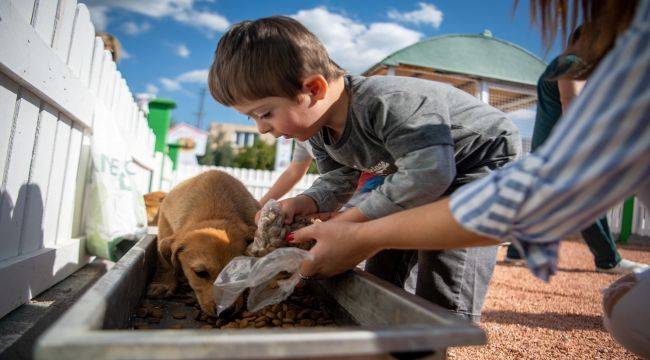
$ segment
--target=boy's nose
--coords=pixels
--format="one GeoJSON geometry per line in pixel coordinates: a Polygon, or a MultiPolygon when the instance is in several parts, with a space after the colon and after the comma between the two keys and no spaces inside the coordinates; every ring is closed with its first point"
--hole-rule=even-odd
{"type": "Polygon", "coordinates": [[[272,129],[268,124],[264,124],[261,122],[257,122],[258,131],[262,134],[265,134],[271,131],[272,129]]]}

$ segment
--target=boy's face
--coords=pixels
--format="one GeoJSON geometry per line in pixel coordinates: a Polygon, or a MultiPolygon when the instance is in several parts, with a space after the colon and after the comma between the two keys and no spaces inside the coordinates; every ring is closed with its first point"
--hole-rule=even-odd
{"type": "Polygon", "coordinates": [[[248,116],[255,121],[259,131],[261,134],[270,133],[276,137],[284,136],[288,138],[295,138],[301,141],[306,140],[319,130],[316,126],[320,117],[317,104],[313,104],[309,96],[305,94],[299,94],[297,99],[293,99],[282,97],[268,97],[252,101],[245,102],[233,106],[236,110],[243,114],[248,116]]]}
{"type": "Polygon", "coordinates": [[[325,100],[328,93],[328,82],[320,75],[314,75],[304,80],[303,85],[303,91],[294,98],[278,97],[268,97],[251,101],[245,101],[233,106],[239,112],[250,117],[255,121],[260,133],[270,133],[276,137],[284,136],[288,138],[295,138],[301,141],[305,141],[314,135],[324,124],[324,115],[331,105],[325,100]]]}

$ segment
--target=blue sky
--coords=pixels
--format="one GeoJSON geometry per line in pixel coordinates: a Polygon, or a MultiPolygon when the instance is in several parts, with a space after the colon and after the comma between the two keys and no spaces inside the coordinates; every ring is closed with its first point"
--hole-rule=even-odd
{"type": "MultiPolygon", "coordinates": [[[[497,37],[514,43],[527,49],[546,61],[556,55],[560,49],[556,45],[547,55],[542,45],[538,28],[530,26],[527,1],[522,0],[513,17],[513,0],[475,1],[440,0],[423,2],[374,0],[346,1],[255,1],[208,0],[204,1],[182,0],[80,0],[88,5],[96,28],[110,32],[118,37],[127,53],[118,66],[134,93],[151,92],[162,98],[173,99],[179,105],[172,114],[176,121],[196,124],[200,88],[206,87],[206,77],[218,39],[227,27],[240,21],[279,14],[293,16],[302,22],[324,42],[333,59],[353,73],[359,73],[396,50],[428,37],[454,33],[477,34],[488,28],[497,37]]],[[[251,123],[246,118],[218,104],[206,93],[203,128],[211,121],[239,123],[251,123]]]]}

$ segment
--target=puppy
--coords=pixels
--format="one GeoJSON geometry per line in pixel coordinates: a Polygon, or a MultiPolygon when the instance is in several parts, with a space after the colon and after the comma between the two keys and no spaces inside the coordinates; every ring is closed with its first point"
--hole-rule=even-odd
{"type": "Polygon", "coordinates": [[[162,297],[172,295],[178,284],[178,276],[184,274],[195,293],[202,310],[207,313],[215,315],[215,300],[213,294],[213,283],[221,271],[232,258],[243,254],[248,244],[252,241],[256,228],[254,217],[260,206],[240,181],[223,172],[212,170],[185,181],[173,188],[164,199],[160,207],[158,223],[158,241],[157,246],[159,259],[157,274],[149,288],[149,296],[162,297]]]}
{"type": "Polygon", "coordinates": [[[167,193],[160,191],[155,192],[151,192],[144,195],[144,199],[147,213],[148,225],[157,225],[158,221],[158,214],[160,205],[167,193]]]}

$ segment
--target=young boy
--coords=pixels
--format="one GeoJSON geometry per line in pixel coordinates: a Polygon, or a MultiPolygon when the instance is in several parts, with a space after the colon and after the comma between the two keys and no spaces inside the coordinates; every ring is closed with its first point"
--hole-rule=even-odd
{"type": "MultiPolygon", "coordinates": [[[[311,144],[321,177],[302,195],[281,201],[286,218],[291,221],[294,216],[333,211],[345,203],[354,191],[362,171],[386,176],[384,183],[373,191],[360,203],[331,220],[365,221],[431,202],[450,193],[459,186],[481,177],[515,159],[519,154],[521,146],[517,128],[500,112],[466,93],[445,84],[420,79],[382,76],[368,78],[348,75],[330,58],[321,42],[301,24],[291,18],[279,16],[238,23],[226,32],[219,42],[209,76],[210,90],[215,100],[253,118],[261,133],[293,137],[311,144]]],[[[489,281],[495,264],[496,247],[442,251],[421,251],[416,254],[395,250],[383,251],[367,261],[366,270],[402,287],[411,266],[418,264],[417,294],[463,317],[478,321],[489,281]]]]}

